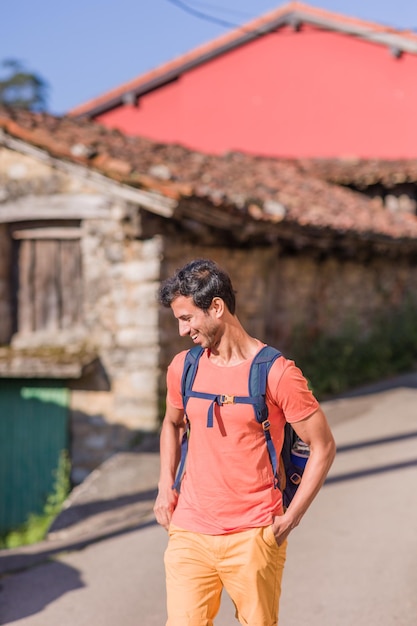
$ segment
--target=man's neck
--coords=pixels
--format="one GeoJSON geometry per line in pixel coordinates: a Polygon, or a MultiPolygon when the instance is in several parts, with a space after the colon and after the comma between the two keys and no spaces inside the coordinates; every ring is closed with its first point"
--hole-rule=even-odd
{"type": "Polygon", "coordinates": [[[228,327],[222,336],[219,345],[209,351],[209,359],[215,364],[221,366],[234,366],[254,357],[263,344],[255,338],[250,336],[239,323],[228,327]]]}

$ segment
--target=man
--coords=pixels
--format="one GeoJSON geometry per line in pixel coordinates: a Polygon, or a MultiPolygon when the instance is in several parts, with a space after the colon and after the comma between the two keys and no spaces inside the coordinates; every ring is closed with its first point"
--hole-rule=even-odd
{"type": "MultiPolygon", "coordinates": [[[[160,443],[161,463],[159,490],[154,509],[157,521],[169,531],[169,541],[165,556],[168,619],[167,626],[211,626],[219,608],[222,588],[227,590],[235,606],[237,619],[246,626],[273,626],[277,624],[280,592],[288,534],[297,526],[323,484],[335,454],[335,443],[324,415],[299,369],[282,356],[275,360],[269,372],[266,398],[272,435],[278,455],[282,445],[285,421],[289,421],[300,438],[310,446],[310,455],[301,484],[288,508],[284,512],[280,490],[274,487],[274,478],[262,428],[254,417],[253,407],[247,404],[227,404],[215,406],[213,427],[207,428],[208,400],[191,397],[187,405],[190,432],[186,468],[179,493],[173,487],[179,463],[180,437],[184,427],[184,411],[181,390],[181,381],[186,351],[174,356],[167,373],[167,402],[160,443]]],[[[235,295],[229,275],[211,260],[199,259],[187,264],[163,284],[159,294],[161,303],[172,310],[179,324],[179,333],[204,348],[192,390],[233,396],[247,396],[249,371],[252,360],[265,344],[247,333],[235,315],[235,295]]]]}

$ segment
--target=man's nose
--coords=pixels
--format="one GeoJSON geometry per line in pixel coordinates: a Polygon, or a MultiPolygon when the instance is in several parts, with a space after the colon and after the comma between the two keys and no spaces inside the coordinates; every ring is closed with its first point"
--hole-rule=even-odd
{"type": "Polygon", "coordinates": [[[187,322],[181,321],[179,321],[179,332],[180,336],[185,336],[189,334],[190,330],[190,326],[187,322]]]}

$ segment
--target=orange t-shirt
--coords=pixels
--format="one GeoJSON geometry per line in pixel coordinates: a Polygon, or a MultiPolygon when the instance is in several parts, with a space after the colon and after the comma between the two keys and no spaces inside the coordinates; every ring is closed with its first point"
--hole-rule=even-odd
{"type": "MultiPolygon", "coordinates": [[[[256,420],[252,405],[238,404],[214,405],[214,422],[212,428],[207,428],[207,416],[210,400],[190,398],[187,405],[187,413],[191,426],[185,473],[181,485],[181,492],[172,519],[173,524],[186,530],[213,535],[230,533],[271,524],[273,516],[282,513],[282,500],[280,491],[273,486],[273,474],[261,425],[256,420]]],[[[318,407],[318,403],[312,394],[303,375],[293,362],[281,356],[273,364],[269,372],[266,398],[271,426],[271,432],[278,458],[282,446],[285,421],[297,422],[311,415],[318,407]]],[[[248,395],[248,382],[252,358],[235,366],[219,366],[211,363],[206,349],[200,359],[193,387],[194,391],[242,396],[248,395]]],[[[172,360],[167,373],[167,401],[176,408],[182,409],[181,381],[186,351],[182,351],[172,360]]]]}

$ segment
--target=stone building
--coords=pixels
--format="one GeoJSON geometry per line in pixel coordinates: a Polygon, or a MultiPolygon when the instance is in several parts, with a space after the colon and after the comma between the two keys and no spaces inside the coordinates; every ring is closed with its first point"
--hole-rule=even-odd
{"type": "MultiPolygon", "coordinates": [[[[171,313],[158,307],[156,296],[159,283],[175,269],[193,257],[209,256],[228,269],[238,289],[238,316],[251,332],[285,351],[290,350],[293,330],[301,325],[310,332],[335,333],[354,315],[366,331],[378,312],[397,308],[411,294],[417,294],[417,217],[411,210],[390,210],[378,194],[374,198],[334,182],[328,168],[233,153],[218,157],[188,151],[180,146],[156,144],[141,138],[133,138],[84,120],[0,110],[0,412],[0,429],[10,406],[17,402],[19,416],[31,397],[40,400],[28,425],[32,439],[49,440],[48,427],[42,433],[36,417],[52,399],[50,388],[61,388],[65,415],[61,428],[69,434],[74,482],[78,482],[112,454],[158,431],[164,403],[165,367],[175,352],[188,346],[187,340],[180,339],[171,313]]],[[[374,164],[374,182],[389,166],[394,181],[407,170],[405,183],[416,189],[417,163],[374,164]]]]}

